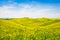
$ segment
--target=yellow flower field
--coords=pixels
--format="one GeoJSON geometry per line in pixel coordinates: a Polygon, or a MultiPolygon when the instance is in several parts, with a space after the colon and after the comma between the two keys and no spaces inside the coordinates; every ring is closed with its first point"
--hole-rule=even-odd
{"type": "Polygon", "coordinates": [[[46,18],[34,18],[36,19],[30,18],[14,18],[10,19],[0,19],[0,40],[60,40],[60,18],[57,19],[53,18],[55,19],[50,18],[52,19],[46,18]]]}

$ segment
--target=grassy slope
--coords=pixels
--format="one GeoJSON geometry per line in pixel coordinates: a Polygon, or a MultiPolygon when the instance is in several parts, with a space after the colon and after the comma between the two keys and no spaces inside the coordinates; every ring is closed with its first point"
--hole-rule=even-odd
{"type": "Polygon", "coordinates": [[[32,19],[28,18],[21,18],[19,19],[14,19],[8,20],[0,19],[0,40],[60,40],[60,19],[54,19],[40,18],[33,19],[31,18],[32,19]]]}

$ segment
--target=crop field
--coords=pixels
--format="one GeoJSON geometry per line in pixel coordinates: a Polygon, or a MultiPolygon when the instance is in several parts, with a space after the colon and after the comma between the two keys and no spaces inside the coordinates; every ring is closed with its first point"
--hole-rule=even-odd
{"type": "Polygon", "coordinates": [[[0,40],[60,40],[60,18],[14,18],[8,19],[0,18],[0,40]]]}

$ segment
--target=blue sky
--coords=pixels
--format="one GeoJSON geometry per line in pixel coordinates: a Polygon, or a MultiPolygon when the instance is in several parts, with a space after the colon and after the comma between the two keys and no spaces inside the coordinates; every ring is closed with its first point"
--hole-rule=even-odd
{"type": "Polygon", "coordinates": [[[27,17],[35,18],[42,17],[55,18],[60,18],[60,0],[0,0],[0,18],[14,18],[27,17]]]}

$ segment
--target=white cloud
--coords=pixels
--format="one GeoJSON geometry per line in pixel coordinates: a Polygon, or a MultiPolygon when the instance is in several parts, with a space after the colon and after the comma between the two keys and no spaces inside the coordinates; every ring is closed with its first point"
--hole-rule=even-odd
{"type": "Polygon", "coordinates": [[[54,12],[55,9],[51,7],[52,8],[44,6],[46,7],[44,8],[43,6],[37,7],[36,5],[36,7],[26,4],[21,4],[17,6],[14,4],[12,5],[8,6],[10,5],[6,5],[2,7],[0,7],[0,18],[13,18],[26,17],[34,17],[32,18],[39,17],[57,17],[55,18],[60,17],[60,13],[55,12],[57,11],[54,12]]]}

